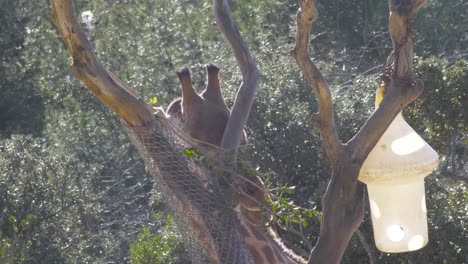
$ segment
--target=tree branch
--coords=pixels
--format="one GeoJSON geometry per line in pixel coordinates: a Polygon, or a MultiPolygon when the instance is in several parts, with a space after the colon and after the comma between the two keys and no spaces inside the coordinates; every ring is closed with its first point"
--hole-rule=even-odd
{"type": "Polygon", "coordinates": [[[354,233],[358,236],[359,240],[365,249],[369,258],[369,264],[375,264],[376,262],[375,251],[367,241],[367,238],[365,234],[359,229],[354,233]]]}
{"type": "Polygon", "coordinates": [[[233,106],[230,118],[226,126],[221,144],[221,148],[227,150],[235,150],[231,158],[231,162],[235,160],[237,150],[244,127],[248,119],[249,114],[255,98],[256,88],[259,84],[261,80],[261,76],[256,64],[245,42],[242,38],[239,31],[232,18],[230,9],[226,0],[213,0],[213,7],[217,25],[231,46],[239,66],[241,72],[243,76],[243,81],[240,87],[233,106]]]}
{"type": "Polygon", "coordinates": [[[93,50],[91,45],[87,39],[76,18],[73,4],[73,0],[52,0],[52,10],[48,16],[55,25],[62,37],[73,59],[73,63],[70,66],[70,71],[87,86],[100,101],[110,108],[129,124],[133,126],[143,126],[149,124],[154,121],[154,117],[147,104],[140,98],[133,91],[105,69],[97,58],[93,50]]]}
{"type": "Polygon", "coordinates": [[[462,181],[465,183],[468,183],[468,178],[464,176],[458,174],[451,171],[446,170],[441,172],[446,178],[449,178],[453,180],[462,181]]]}
{"type": "Polygon", "coordinates": [[[443,175],[443,177],[449,178],[453,180],[462,181],[466,183],[468,183],[468,178],[464,176],[457,174],[456,171],[455,158],[456,136],[452,136],[446,153],[444,162],[439,166],[440,170],[440,175],[443,175]],[[450,164],[450,168],[449,170],[449,166],[450,164]]]}
{"type": "Polygon", "coordinates": [[[388,79],[391,82],[383,84],[387,91],[378,109],[371,115],[358,133],[348,143],[352,159],[358,163],[362,164],[370,152],[398,113],[421,94],[424,88],[422,81],[415,79],[413,75],[413,48],[414,46],[412,22],[417,11],[425,4],[426,0],[399,1],[395,0],[389,0],[389,7],[390,11],[389,22],[389,31],[393,46],[393,51],[388,61],[392,62],[388,79]]]}
{"type": "Polygon", "coordinates": [[[372,114],[358,132],[347,144],[350,151],[351,157],[357,164],[362,164],[365,160],[380,138],[394,119],[397,114],[401,112],[403,108],[416,99],[423,92],[423,83],[419,79],[416,83],[411,83],[410,80],[392,79],[388,91],[377,109],[372,114]]]}
{"type": "Polygon", "coordinates": [[[391,10],[391,17],[389,27],[394,45],[393,55],[388,60],[394,66],[383,87],[389,87],[389,91],[385,96],[379,108],[371,116],[354,138],[345,145],[341,144],[338,138],[334,122],[332,99],[329,87],[321,73],[311,60],[308,54],[311,27],[317,19],[318,13],[314,6],[314,0],[299,0],[300,8],[296,16],[297,26],[296,45],[292,54],[305,76],[316,96],[319,104],[319,111],[312,117],[312,121],[319,129],[328,155],[332,162],[332,176],[324,197],[322,201],[323,207],[319,238],[309,257],[308,263],[339,263],[352,235],[358,228],[362,221],[364,215],[365,187],[357,181],[360,169],[365,159],[394,118],[405,106],[417,98],[422,91],[423,87],[422,82],[414,80],[412,74],[412,65],[408,63],[413,59],[411,21],[418,8],[425,2],[420,0],[406,1],[399,1],[398,12],[392,9],[396,1],[390,2],[391,10]]]}
{"type": "Polygon", "coordinates": [[[309,57],[309,46],[310,34],[312,26],[318,17],[318,12],[314,6],[314,0],[299,0],[300,8],[297,13],[296,18],[296,44],[291,53],[317,97],[319,107],[319,111],[312,116],[311,120],[315,126],[319,129],[329,158],[334,162],[338,161],[338,157],[342,150],[342,146],[339,141],[334,122],[333,105],[329,87],[322,74],[309,57]]]}
{"type": "Polygon", "coordinates": [[[314,64],[308,54],[310,34],[311,29],[318,16],[313,0],[299,0],[300,7],[296,17],[296,45],[292,54],[317,97],[319,108],[319,112],[313,115],[312,120],[319,130],[327,153],[332,163],[332,176],[322,201],[323,208],[319,238],[309,257],[308,263],[339,263],[350,239],[361,223],[364,215],[364,189],[362,184],[358,184],[357,179],[359,172],[359,167],[350,160],[343,145],[339,141],[334,121],[333,107],[331,93],[328,85],[320,71],[314,64]]]}

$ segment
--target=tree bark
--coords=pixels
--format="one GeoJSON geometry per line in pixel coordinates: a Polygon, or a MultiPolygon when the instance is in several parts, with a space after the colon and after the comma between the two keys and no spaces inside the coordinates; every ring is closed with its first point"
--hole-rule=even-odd
{"type": "Polygon", "coordinates": [[[262,78],[255,62],[248,48],[232,18],[229,6],[226,0],[213,0],[213,7],[217,25],[230,45],[232,49],[243,77],[242,83],[239,89],[232,109],[230,118],[226,126],[221,144],[221,148],[229,152],[228,158],[231,165],[235,165],[237,149],[252,106],[255,98],[256,90],[262,78]]]}
{"type": "Polygon", "coordinates": [[[361,223],[364,215],[364,186],[358,180],[360,170],[363,163],[372,149],[398,113],[407,105],[418,97],[424,88],[422,82],[413,78],[412,73],[413,46],[411,22],[418,9],[424,4],[424,0],[403,1],[389,0],[390,13],[389,30],[394,48],[392,57],[389,61],[394,62],[388,77],[389,82],[384,84],[388,89],[378,109],[373,113],[355,136],[344,145],[338,138],[334,122],[332,98],[329,87],[320,71],[311,60],[308,54],[311,27],[318,19],[318,13],[312,0],[299,0],[300,7],[296,17],[296,45],[292,54],[317,98],[319,106],[319,111],[312,115],[311,121],[320,132],[326,152],[331,161],[332,169],[331,179],[322,202],[323,208],[319,238],[309,257],[308,263],[339,263],[350,239],[361,223]]]}
{"type": "Polygon", "coordinates": [[[144,126],[150,124],[154,121],[154,117],[151,111],[152,107],[148,105],[139,97],[133,91],[105,69],[97,58],[91,45],[76,20],[74,6],[72,0],[56,0],[52,2],[52,10],[49,14],[49,17],[59,31],[66,45],[72,56],[73,62],[70,66],[70,71],[87,86],[100,101],[114,111],[120,117],[133,126],[144,126]]]}

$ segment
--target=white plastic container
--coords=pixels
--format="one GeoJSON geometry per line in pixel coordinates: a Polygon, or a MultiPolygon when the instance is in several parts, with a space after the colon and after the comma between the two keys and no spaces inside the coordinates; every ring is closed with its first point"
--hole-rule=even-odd
{"type": "Polygon", "coordinates": [[[394,253],[418,250],[426,245],[428,241],[428,234],[424,185],[424,178],[436,168],[439,162],[439,158],[437,153],[407,124],[400,113],[395,118],[371,152],[361,168],[359,180],[367,184],[375,242],[378,249],[384,252],[394,253]]]}

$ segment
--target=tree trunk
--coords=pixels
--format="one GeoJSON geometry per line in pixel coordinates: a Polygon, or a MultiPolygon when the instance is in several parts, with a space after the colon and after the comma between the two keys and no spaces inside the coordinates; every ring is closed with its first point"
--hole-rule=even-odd
{"type": "MultiPolygon", "coordinates": [[[[313,0],[299,0],[300,7],[296,19],[296,45],[292,54],[318,100],[319,111],[312,115],[311,121],[319,130],[328,156],[332,165],[331,179],[323,199],[323,211],[319,238],[309,257],[308,263],[339,263],[350,239],[363,220],[364,210],[365,190],[363,184],[358,181],[360,169],[368,155],[396,115],[407,105],[419,96],[423,88],[421,81],[415,80],[412,74],[413,44],[411,22],[419,8],[424,4],[426,0],[413,0],[405,1],[389,0],[390,13],[389,30],[393,45],[393,52],[388,61],[388,70],[382,84],[386,89],[385,96],[378,109],[371,115],[358,133],[347,143],[340,142],[335,126],[332,99],[329,87],[322,74],[309,57],[309,46],[311,29],[318,16],[313,0]]],[[[110,108],[137,132],[139,126],[151,131],[158,136],[158,126],[163,118],[155,118],[152,107],[143,102],[133,91],[105,69],[100,63],[76,20],[72,0],[52,0],[53,10],[49,16],[58,29],[74,60],[70,68],[71,72],[87,86],[101,102],[110,108]]],[[[211,260],[220,263],[242,263],[250,259],[241,257],[231,261],[224,250],[245,249],[245,244],[231,237],[231,230],[219,230],[218,225],[222,219],[219,213],[230,202],[229,198],[218,193],[209,195],[196,177],[189,185],[168,185],[169,191],[178,194],[175,201],[178,207],[201,212],[206,209],[207,201],[213,203],[209,216],[195,213],[186,217],[201,245],[207,250],[211,260]],[[220,240],[224,248],[220,249],[210,241],[204,231],[220,240]],[[199,188],[199,196],[193,197],[187,190],[191,188],[199,188]]],[[[255,91],[261,80],[261,75],[256,64],[238,30],[233,20],[226,0],[214,0],[213,4],[217,25],[231,46],[243,76],[243,81],[236,98],[234,106],[223,136],[221,147],[232,154],[226,164],[235,167],[237,148],[255,96],[255,91]]],[[[172,162],[177,153],[172,153],[172,156],[162,156],[162,152],[171,153],[171,149],[158,148],[149,154],[151,161],[163,166],[172,162]]],[[[146,150],[154,146],[154,141],[165,140],[152,138],[145,146],[146,150]]],[[[146,135],[137,133],[136,137],[143,143],[149,140],[146,135]]],[[[162,178],[173,183],[176,177],[163,173],[162,178]]],[[[180,165],[187,174],[192,174],[184,165],[180,165]]]]}
{"type": "Polygon", "coordinates": [[[384,98],[379,107],[368,119],[359,132],[346,144],[341,143],[338,138],[333,117],[333,107],[330,90],[320,71],[314,64],[308,54],[311,28],[318,18],[318,12],[315,7],[313,0],[300,0],[300,8],[296,17],[297,26],[296,45],[292,54],[317,97],[320,110],[312,116],[311,121],[319,129],[327,154],[331,161],[332,167],[332,176],[322,202],[323,208],[319,238],[316,245],[310,255],[308,263],[339,263],[350,239],[361,223],[364,215],[364,186],[358,180],[360,170],[363,163],[372,149],[398,113],[407,105],[418,97],[423,89],[422,81],[416,81],[412,75],[413,46],[411,22],[418,9],[424,4],[425,0],[401,1],[389,1],[390,13],[389,30],[394,49],[389,61],[394,63],[389,68],[384,86],[388,88],[384,98]]]}

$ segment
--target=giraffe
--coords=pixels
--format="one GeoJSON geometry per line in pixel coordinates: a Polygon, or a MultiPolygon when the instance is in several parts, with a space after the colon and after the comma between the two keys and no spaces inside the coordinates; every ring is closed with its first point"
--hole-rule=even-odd
{"type": "MultiPolygon", "coordinates": [[[[220,145],[226,124],[230,116],[230,111],[222,96],[218,74],[220,69],[215,64],[206,64],[207,76],[207,86],[201,94],[197,93],[193,87],[189,69],[185,67],[181,68],[177,73],[182,91],[182,97],[175,100],[168,106],[166,113],[168,120],[188,134],[203,146],[208,146],[208,154],[214,157],[220,154],[220,145]]],[[[263,183],[257,176],[247,181],[240,180],[236,183],[239,187],[239,196],[235,211],[239,221],[239,232],[244,240],[255,264],[273,264],[280,263],[291,264],[306,263],[305,259],[296,255],[286,247],[271,228],[267,228],[264,223],[272,216],[263,210],[262,206],[268,195],[263,183]]],[[[241,145],[248,143],[245,133],[241,137],[241,145]]]]}
{"type": "MultiPolygon", "coordinates": [[[[199,95],[192,86],[192,81],[189,69],[183,66],[177,73],[182,90],[182,97],[171,102],[166,111],[169,120],[179,127],[184,129],[186,133],[195,139],[217,149],[216,146],[220,145],[224,131],[224,128],[230,116],[230,112],[222,96],[220,88],[218,75],[219,69],[215,64],[206,64],[207,76],[207,85],[204,91],[199,95]]],[[[241,144],[246,144],[246,137],[244,133],[241,138],[241,144]]]]}

